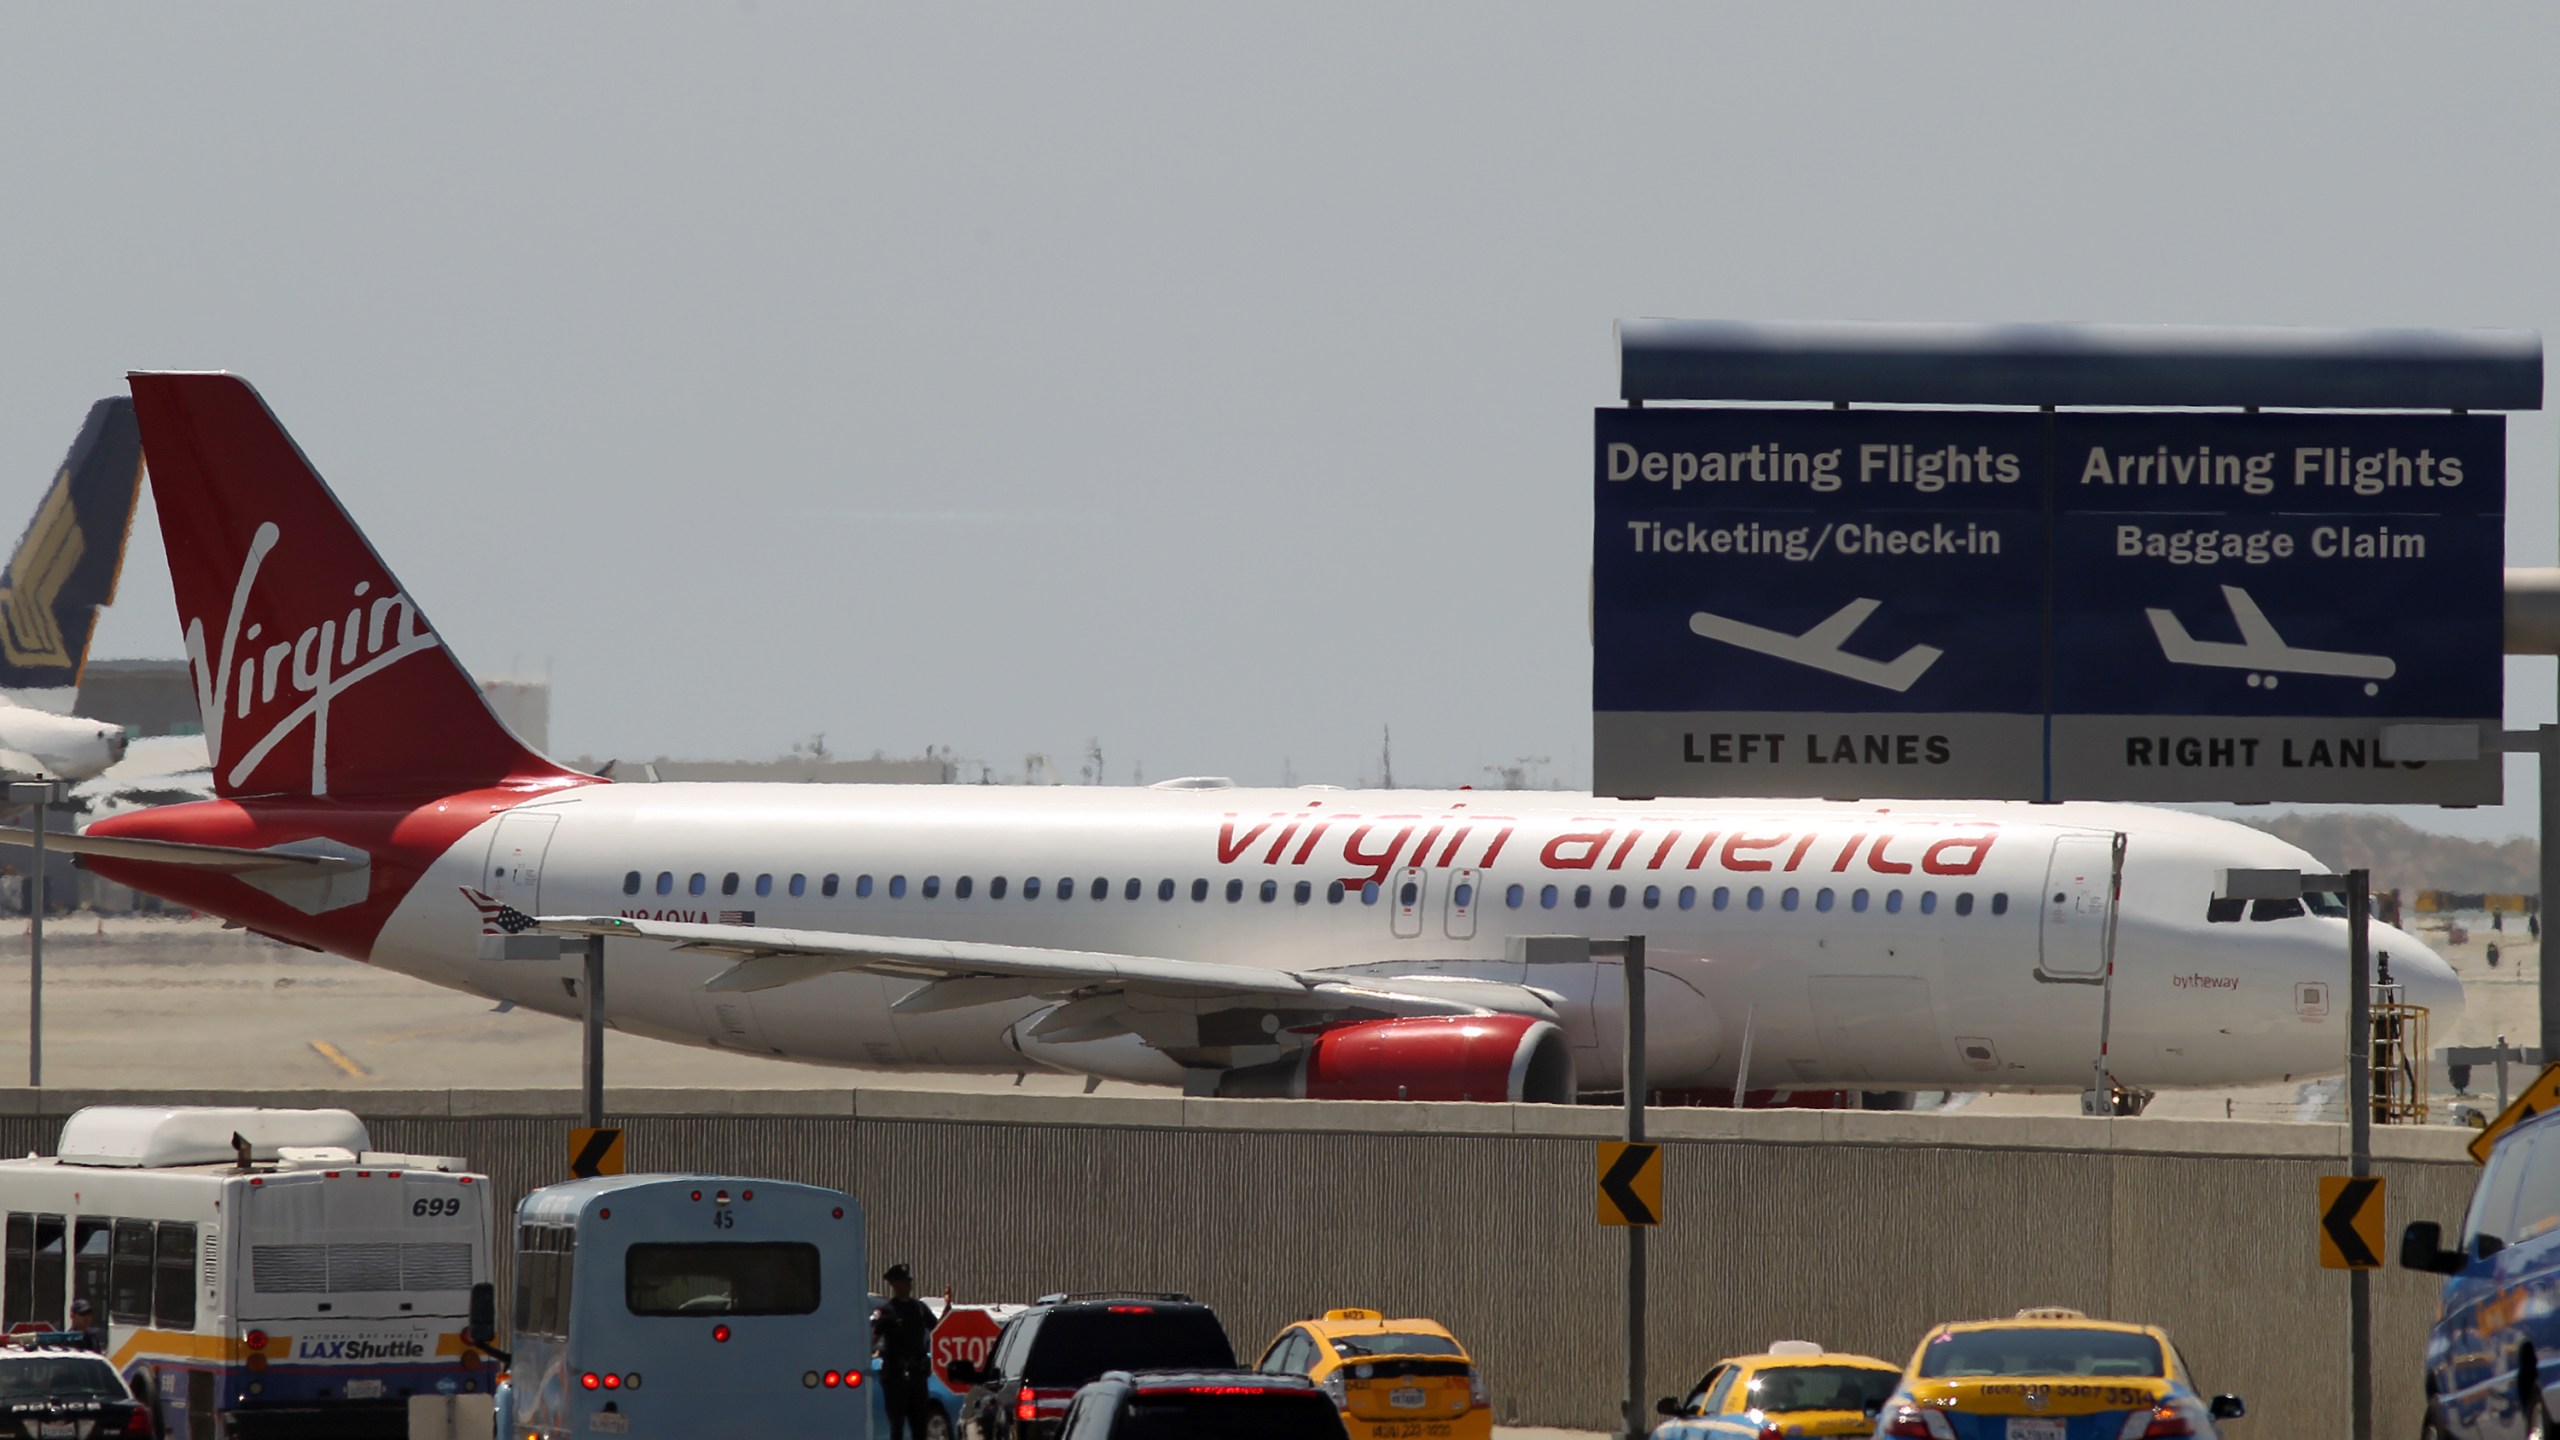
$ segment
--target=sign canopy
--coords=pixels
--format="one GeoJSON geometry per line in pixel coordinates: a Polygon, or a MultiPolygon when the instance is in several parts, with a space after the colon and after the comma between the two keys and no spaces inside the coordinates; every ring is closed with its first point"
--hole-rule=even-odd
{"type": "Polygon", "coordinates": [[[2492,803],[2500,797],[2498,758],[2384,759],[2384,726],[2493,728],[2501,723],[2504,421],[2481,415],[1683,407],[1598,410],[1595,437],[1594,636],[1595,788],[1605,794],[2492,803]]]}

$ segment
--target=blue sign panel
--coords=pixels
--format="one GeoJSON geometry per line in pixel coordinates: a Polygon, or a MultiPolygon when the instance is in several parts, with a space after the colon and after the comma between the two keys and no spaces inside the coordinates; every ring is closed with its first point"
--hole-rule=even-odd
{"type": "Polygon", "coordinates": [[[1606,793],[2025,798],[2415,800],[2470,804],[2497,798],[2495,761],[2383,763],[2383,724],[2497,724],[2500,716],[2504,481],[2502,420],[2450,415],[2075,414],[1715,409],[1599,410],[1595,439],[1595,786],[1606,793]]]}

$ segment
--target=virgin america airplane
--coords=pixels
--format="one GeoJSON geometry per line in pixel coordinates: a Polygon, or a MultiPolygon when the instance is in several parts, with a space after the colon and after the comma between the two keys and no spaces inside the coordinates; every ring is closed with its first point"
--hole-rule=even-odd
{"type": "MultiPolygon", "coordinates": [[[[103,875],[271,936],[538,1010],[576,1013],[577,961],[504,959],[512,931],[607,937],[608,1022],[631,1033],[844,1066],[1021,1071],[1028,1064],[1219,1095],[1564,1101],[1615,1084],[1619,966],[1561,959],[1519,937],[1647,935],[1650,1074],[1663,1087],[1731,1087],[1749,1031],[1751,1089],[2084,1089],[2098,1049],[2108,925],[2116,926],[2111,1073],[2128,1087],[2235,1085],[2341,1069],[2346,937],[2338,914],[2214,899],[2221,867],[2323,867],[2303,852],[2245,827],[2176,812],[2110,805],[1644,801],[1533,793],[1241,789],[1203,779],[1128,790],[606,783],[533,754],[494,718],[473,681],[248,383],[223,373],[132,376],[218,798],[115,815],[62,842],[103,875]]],[[[2445,1026],[2463,997],[2446,963],[2408,934],[2380,930],[2392,975],[2445,1026]]]]}

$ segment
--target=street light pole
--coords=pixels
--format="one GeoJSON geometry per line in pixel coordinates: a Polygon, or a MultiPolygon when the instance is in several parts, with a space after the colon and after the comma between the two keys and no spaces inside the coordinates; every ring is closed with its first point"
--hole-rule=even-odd
{"type": "MultiPolygon", "coordinates": [[[[2372,1117],[2370,895],[2370,874],[2366,869],[2354,869],[2343,876],[2348,914],[2351,981],[2348,1042],[2351,1176],[2360,1179],[2370,1175],[2372,1117]]],[[[2370,1273],[2361,1268],[2349,1271],[2351,1356],[2350,1433],[2354,1440],[2369,1440],[2372,1434],[2371,1395],[2372,1354],[2370,1273]]]]}

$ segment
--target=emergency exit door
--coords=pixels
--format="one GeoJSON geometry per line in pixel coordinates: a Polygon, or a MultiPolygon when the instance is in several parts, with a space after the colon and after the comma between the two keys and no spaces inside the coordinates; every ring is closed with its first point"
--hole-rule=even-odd
{"type": "Polygon", "coordinates": [[[2108,922],[2112,900],[2115,835],[2096,833],[2062,835],[2054,841],[2043,896],[2038,975],[2045,979],[2094,982],[2104,977],[2108,922]]]}
{"type": "Polygon", "coordinates": [[[540,914],[540,885],[544,857],[558,821],[557,815],[538,812],[513,811],[502,817],[492,840],[482,889],[495,900],[527,915],[540,914]]]}

